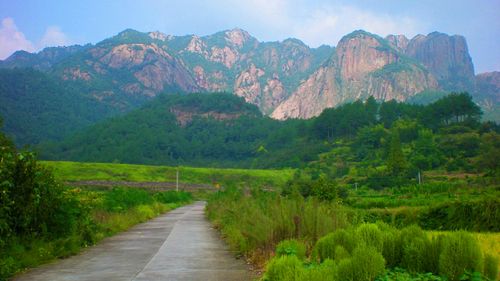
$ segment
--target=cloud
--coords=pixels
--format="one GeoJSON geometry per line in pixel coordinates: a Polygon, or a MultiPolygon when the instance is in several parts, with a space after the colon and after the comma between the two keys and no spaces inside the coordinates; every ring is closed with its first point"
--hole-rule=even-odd
{"type": "Polygon", "coordinates": [[[8,17],[3,19],[2,18],[0,29],[0,59],[4,59],[9,56],[14,52],[18,50],[24,50],[30,52],[36,51],[32,42],[26,39],[25,35],[20,31],[19,31],[12,18],[8,17]]]}
{"type": "Polygon", "coordinates": [[[398,15],[376,13],[356,6],[325,1],[321,3],[310,4],[315,1],[288,0],[250,0],[241,2],[234,10],[239,11],[244,10],[249,27],[255,27],[261,39],[268,40],[284,39],[288,37],[294,37],[302,40],[307,44],[314,47],[324,44],[336,45],[343,36],[355,30],[362,29],[383,36],[390,34],[402,34],[411,37],[424,28],[424,24],[412,18],[398,15]]]}
{"type": "Polygon", "coordinates": [[[300,25],[295,25],[293,31],[293,35],[303,40],[314,47],[323,44],[335,45],[345,35],[355,30],[362,29],[369,32],[384,36],[390,34],[404,34],[411,37],[421,30],[420,23],[411,18],[405,17],[397,17],[386,15],[375,14],[352,6],[327,6],[313,11],[300,25]]]}
{"type": "Polygon", "coordinates": [[[2,18],[0,29],[0,61],[6,58],[16,51],[23,50],[30,52],[36,52],[46,47],[55,46],[66,46],[71,44],[71,41],[66,34],[62,32],[60,27],[56,26],[48,26],[39,42],[35,44],[26,38],[23,32],[20,31],[11,17],[2,18]]]}
{"type": "Polygon", "coordinates": [[[41,48],[51,46],[66,46],[70,44],[70,41],[68,37],[61,31],[60,27],[56,26],[49,26],[46,30],[40,41],[39,45],[41,48]]]}

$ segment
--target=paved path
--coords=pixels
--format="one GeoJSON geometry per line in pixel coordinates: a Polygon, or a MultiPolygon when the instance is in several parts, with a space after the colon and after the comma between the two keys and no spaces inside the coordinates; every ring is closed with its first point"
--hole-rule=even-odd
{"type": "Polygon", "coordinates": [[[48,280],[52,281],[63,280],[92,281],[139,280],[143,281],[168,280],[210,281],[239,280],[251,280],[252,277],[243,261],[235,259],[217,233],[210,225],[204,216],[204,202],[198,202],[179,208],[150,221],[136,226],[130,230],[106,239],[99,244],[78,255],[37,268],[17,277],[13,280],[48,280]]]}

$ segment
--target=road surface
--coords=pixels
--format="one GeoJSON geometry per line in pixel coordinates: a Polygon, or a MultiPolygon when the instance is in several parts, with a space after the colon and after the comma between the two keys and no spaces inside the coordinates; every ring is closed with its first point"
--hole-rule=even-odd
{"type": "Polygon", "coordinates": [[[179,208],[145,223],[140,224],[127,231],[104,240],[100,243],[78,255],[33,269],[24,274],[18,276],[13,279],[18,281],[31,280],[48,280],[94,281],[103,280],[107,281],[130,280],[152,281],[159,280],[221,281],[228,280],[252,280],[252,275],[243,261],[235,259],[225,244],[204,216],[204,202],[198,202],[179,208]]]}

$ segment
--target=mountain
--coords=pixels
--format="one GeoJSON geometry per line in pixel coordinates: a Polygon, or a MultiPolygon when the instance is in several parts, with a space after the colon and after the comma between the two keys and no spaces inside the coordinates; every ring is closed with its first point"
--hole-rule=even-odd
{"type": "Polygon", "coordinates": [[[419,92],[429,89],[437,89],[438,85],[433,75],[419,63],[407,57],[379,36],[362,31],[356,31],[342,38],[336,48],[333,56],[304,82],[298,88],[289,98],[275,109],[271,116],[278,119],[295,118],[308,118],[319,115],[326,108],[333,107],[346,102],[361,99],[365,99],[372,96],[380,100],[388,100],[392,99],[403,101],[419,92]]]}
{"type": "Polygon", "coordinates": [[[484,119],[491,120],[499,122],[500,118],[500,72],[494,71],[495,72],[490,72],[479,74],[475,77],[476,87],[476,100],[483,109],[485,113],[484,119]]]}
{"type": "MultiPolygon", "coordinates": [[[[469,91],[486,112],[491,112],[498,104],[498,90],[493,79],[481,76],[476,77],[465,38],[457,35],[451,36],[436,32],[409,39],[402,35],[390,35],[385,38],[361,30],[353,32],[343,37],[336,47],[326,46],[311,48],[298,39],[288,39],[278,42],[261,42],[242,29],[236,28],[205,36],[190,35],[180,36],[167,35],[160,32],[141,32],[129,29],[93,45],[48,48],[34,54],[19,51],[0,63],[0,69],[33,68],[42,72],[49,79],[64,86],[65,91],[74,91],[85,98],[110,110],[109,116],[135,109],[161,93],[220,92],[230,92],[257,106],[262,113],[277,119],[317,117],[325,108],[338,106],[344,103],[373,96],[377,99],[405,101],[422,92],[469,91]]],[[[8,124],[12,112],[3,109],[0,113],[8,124]]],[[[12,99],[12,103],[23,103],[24,99],[12,99]]],[[[48,108],[47,114],[55,114],[50,110],[59,110],[48,108]]],[[[55,95],[45,97],[50,101],[55,95]]],[[[16,87],[23,87],[21,82],[16,87]]],[[[22,129],[28,131],[26,125],[22,129]]]]}

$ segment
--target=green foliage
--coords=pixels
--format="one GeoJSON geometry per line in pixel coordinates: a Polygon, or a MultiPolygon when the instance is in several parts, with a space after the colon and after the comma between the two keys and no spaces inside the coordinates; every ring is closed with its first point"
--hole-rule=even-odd
{"type": "Polygon", "coordinates": [[[298,281],[303,280],[304,274],[304,269],[302,263],[297,256],[293,255],[285,255],[272,259],[266,268],[266,272],[262,280],[265,281],[298,281]]]}
{"type": "Polygon", "coordinates": [[[419,215],[419,223],[423,228],[428,229],[458,230],[461,229],[473,231],[500,231],[500,226],[497,224],[500,219],[500,200],[495,198],[485,198],[478,201],[458,201],[439,204],[424,210],[419,215]]]}
{"type": "Polygon", "coordinates": [[[450,281],[460,280],[460,277],[467,271],[481,271],[483,264],[483,258],[478,244],[474,237],[466,232],[460,231],[448,235],[443,242],[442,250],[439,259],[439,268],[440,274],[448,277],[450,281]]]}
{"type": "Polygon", "coordinates": [[[293,255],[297,256],[300,260],[304,260],[304,259],[306,255],[306,247],[304,243],[294,239],[287,239],[289,240],[284,240],[278,243],[276,247],[276,255],[278,256],[289,255],[293,255]]]}
{"type": "Polygon", "coordinates": [[[366,246],[375,248],[378,252],[382,252],[383,246],[383,235],[381,231],[376,224],[362,224],[356,228],[356,236],[358,243],[363,244],[366,246]]]}
{"type": "Polygon", "coordinates": [[[500,165],[498,159],[500,159],[500,135],[494,132],[489,132],[491,133],[486,133],[481,136],[481,139],[478,160],[478,168],[481,170],[486,171],[491,174],[498,174],[500,170],[500,165]]]}
{"type": "Polygon", "coordinates": [[[385,274],[380,276],[375,279],[377,281],[444,281],[445,279],[431,273],[423,273],[411,274],[404,270],[405,269],[397,268],[393,268],[395,269],[390,270],[385,274]]]}
{"type": "Polygon", "coordinates": [[[498,277],[499,270],[498,269],[499,259],[491,255],[487,254],[484,257],[484,271],[483,269],[484,276],[488,278],[493,281],[498,277]]]}
{"type": "Polygon", "coordinates": [[[192,194],[188,192],[182,191],[166,191],[164,192],[160,192],[153,195],[154,200],[158,202],[167,204],[170,203],[177,203],[188,202],[192,200],[192,194]]]}
{"type": "Polygon", "coordinates": [[[38,144],[43,141],[54,140],[59,140],[105,118],[115,115],[118,111],[110,105],[86,96],[84,91],[74,88],[66,82],[59,81],[48,74],[31,69],[0,69],[0,115],[4,117],[5,125],[4,131],[12,137],[18,146],[38,144]]]}
{"type": "Polygon", "coordinates": [[[387,161],[387,165],[391,174],[396,177],[402,175],[407,167],[407,163],[401,147],[401,143],[398,130],[393,130],[391,133],[391,138],[388,156],[387,161]]]}
{"type": "Polygon", "coordinates": [[[136,189],[115,187],[110,191],[105,194],[104,201],[104,208],[109,211],[117,212],[126,210],[139,205],[145,204],[149,204],[153,202],[153,198],[151,196],[148,192],[144,190],[136,189]]]}
{"type": "Polygon", "coordinates": [[[271,167],[296,166],[303,162],[313,160],[319,151],[325,149],[322,143],[314,142],[299,134],[304,121],[291,120],[283,122],[262,116],[257,107],[246,103],[244,99],[234,95],[222,93],[202,94],[161,95],[140,109],[121,117],[108,120],[79,133],[58,144],[48,144],[41,146],[42,156],[49,159],[57,159],[102,162],[113,162],[151,164],[168,164],[173,165],[186,164],[198,166],[271,167]],[[264,147],[269,153],[258,153],[260,147],[264,147]],[[296,157],[293,161],[289,156],[292,151],[296,157]],[[96,140],[95,135],[101,136],[96,140]]]}
{"type": "Polygon", "coordinates": [[[324,261],[328,259],[336,260],[340,258],[345,257],[345,251],[348,253],[353,251],[357,243],[356,238],[351,230],[341,229],[320,238],[317,242],[313,250],[313,256],[320,261],[324,261]],[[338,246],[343,248],[343,250],[339,250],[338,246]],[[341,257],[337,256],[338,253],[341,257]]]}
{"type": "Polygon", "coordinates": [[[372,281],[379,275],[384,272],[385,266],[385,261],[382,255],[373,247],[358,247],[353,251],[352,258],[343,259],[338,263],[337,270],[337,280],[356,281],[372,281]]]}

